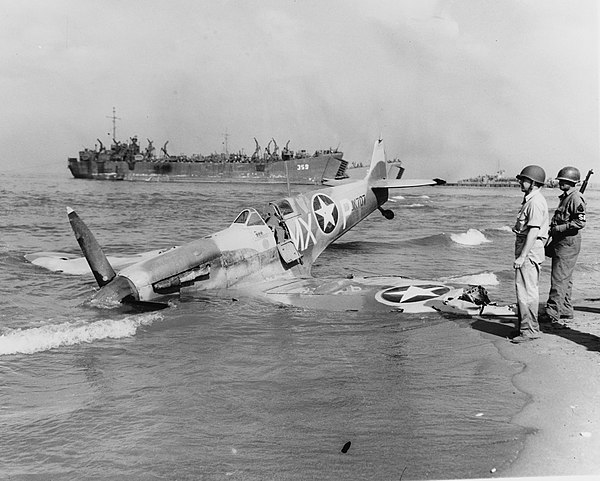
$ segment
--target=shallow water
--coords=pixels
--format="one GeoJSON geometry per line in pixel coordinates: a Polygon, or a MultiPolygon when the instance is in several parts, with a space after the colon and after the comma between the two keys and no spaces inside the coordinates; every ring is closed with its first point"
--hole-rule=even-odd
{"type": "MultiPolygon", "coordinates": [[[[336,313],[277,307],[260,301],[213,298],[183,302],[158,313],[131,314],[86,308],[83,302],[94,288],[93,277],[52,272],[26,262],[24,255],[47,250],[80,255],[66,218],[65,206],[74,207],[110,255],[125,256],[182,243],[225,227],[244,206],[263,207],[267,201],[286,195],[285,186],[265,186],[97,182],[71,179],[62,174],[45,176],[3,175],[0,187],[2,214],[0,246],[0,428],[0,475],[12,479],[378,479],[414,479],[491,476],[490,469],[506,466],[515,456],[527,432],[509,421],[528,399],[509,382],[522,366],[502,359],[493,343],[466,319],[428,315],[336,313]],[[352,443],[346,454],[340,452],[347,441],[352,443]]],[[[392,222],[375,213],[325,252],[315,267],[314,275],[378,274],[399,275],[458,284],[484,283],[494,301],[514,303],[511,266],[513,235],[509,229],[522,195],[513,189],[466,189],[446,187],[403,191],[387,204],[397,213],[392,222]]],[[[596,255],[600,242],[597,229],[588,228],[576,273],[576,297],[595,297],[600,274],[596,255]]],[[[588,192],[589,226],[598,226],[599,192],[588,192]]],[[[558,191],[546,191],[551,208],[558,191]]],[[[548,283],[548,265],[542,279],[543,293],[548,283]]]]}

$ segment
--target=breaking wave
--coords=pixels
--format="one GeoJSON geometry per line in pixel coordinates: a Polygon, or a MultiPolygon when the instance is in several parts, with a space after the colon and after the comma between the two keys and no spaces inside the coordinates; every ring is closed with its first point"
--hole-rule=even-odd
{"type": "Polygon", "coordinates": [[[484,272],[482,273],[462,276],[446,278],[443,279],[443,282],[472,285],[495,286],[500,284],[498,277],[492,272],[484,272]]]}
{"type": "Polygon", "coordinates": [[[117,339],[134,336],[140,326],[147,326],[164,317],[159,313],[144,313],[146,314],[133,315],[119,320],[108,319],[91,322],[77,321],[39,327],[22,329],[7,329],[0,337],[0,355],[31,354],[65,346],[71,346],[106,339],[117,339]]]}
{"type": "Polygon", "coordinates": [[[403,241],[402,242],[408,245],[411,245],[421,247],[437,246],[442,245],[449,245],[450,243],[446,234],[442,233],[424,237],[420,237],[403,241]]]}
{"type": "Polygon", "coordinates": [[[450,237],[453,242],[463,245],[473,246],[480,245],[484,243],[491,242],[490,240],[486,238],[484,234],[480,231],[476,229],[468,229],[467,233],[454,234],[450,234],[450,237]]]}

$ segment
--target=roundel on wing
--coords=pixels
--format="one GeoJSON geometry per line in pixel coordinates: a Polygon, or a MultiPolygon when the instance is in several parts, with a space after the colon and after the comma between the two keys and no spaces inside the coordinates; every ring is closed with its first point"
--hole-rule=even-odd
{"type": "Polygon", "coordinates": [[[446,286],[433,284],[431,285],[412,285],[388,288],[378,293],[377,297],[387,304],[405,304],[423,302],[443,295],[449,292],[450,288],[446,286]]]}
{"type": "Polygon", "coordinates": [[[321,231],[326,234],[331,233],[335,228],[338,222],[339,216],[339,212],[337,206],[331,198],[324,194],[320,193],[313,196],[312,201],[312,208],[321,231]]]}

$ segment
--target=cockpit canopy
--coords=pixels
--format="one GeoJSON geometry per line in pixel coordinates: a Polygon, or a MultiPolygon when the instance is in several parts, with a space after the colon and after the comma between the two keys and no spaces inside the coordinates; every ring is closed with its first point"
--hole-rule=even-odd
{"type": "Polygon", "coordinates": [[[237,225],[256,226],[260,225],[261,226],[265,225],[265,222],[255,209],[244,209],[236,218],[233,222],[233,224],[237,225]]]}
{"type": "Polygon", "coordinates": [[[288,199],[284,199],[277,201],[275,204],[280,212],[281,216],[285,217],[290,214],[294,214],[294,210],[288,199]]]}

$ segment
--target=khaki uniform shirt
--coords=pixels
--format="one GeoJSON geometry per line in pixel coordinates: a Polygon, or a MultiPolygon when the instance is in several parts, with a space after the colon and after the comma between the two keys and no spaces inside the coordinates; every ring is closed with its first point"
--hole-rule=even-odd
{"type": "Polygon", "coordinates": [[[547,203],[540,189],[538,189],[525,196],[515,224],[512,230],[516,234],[515,255],[517,258],[523,249],[529,229],[533,227],[539,227],[537,240],[528,255],[533,260],[540,263],[545,259],[544,246],[545,242],[548,237],[549,219],[548,208],[547,203]]]}

